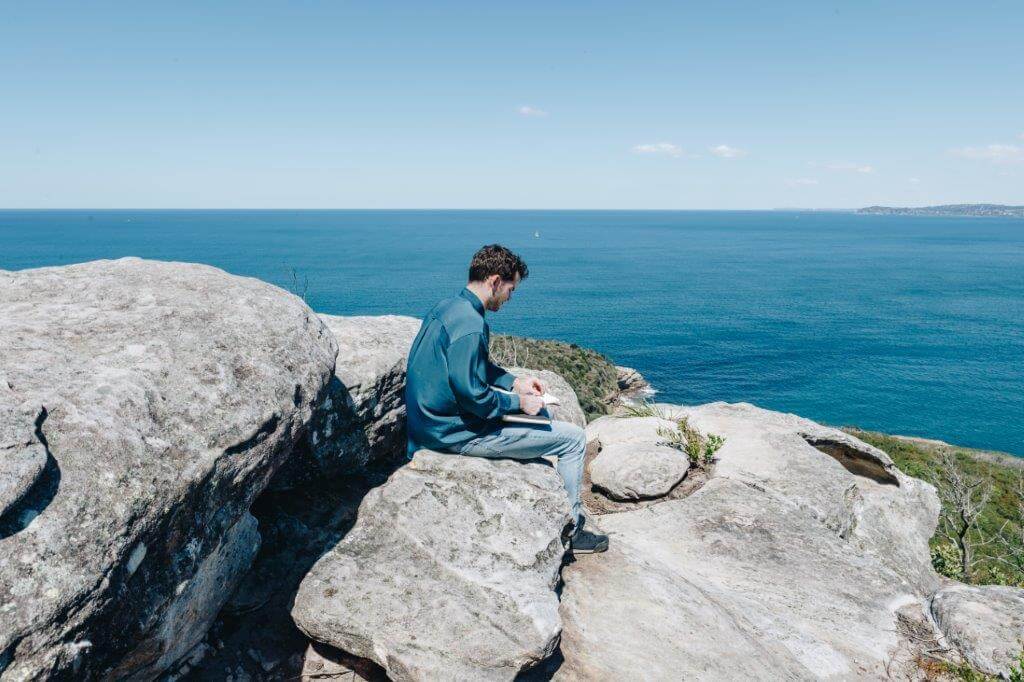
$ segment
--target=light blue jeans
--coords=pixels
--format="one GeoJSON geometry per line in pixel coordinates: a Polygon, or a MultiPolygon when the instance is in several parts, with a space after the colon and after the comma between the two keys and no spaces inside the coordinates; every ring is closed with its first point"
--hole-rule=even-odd
{"type": "MultiPolygon", "coordinates": [[[[586,447],[586,437],[583,429],[569,422],[552,421],[551,425],[537,425],[509,423],[473,439],[462,445],[458,452],[463,455],[491,458],[505,458],[521,460],[535,459],[545,456],[557,456],[557,470],[560,475],[570,503],[574,523],[578,525],[582,511],[581,495],[586,447]]],[[[550,416],[545,407],[541,414],[550,416]]]]}

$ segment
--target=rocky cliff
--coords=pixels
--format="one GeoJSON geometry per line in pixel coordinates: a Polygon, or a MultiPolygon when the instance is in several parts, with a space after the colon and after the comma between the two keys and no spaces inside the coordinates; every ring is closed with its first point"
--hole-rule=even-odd
{"type": "MultiPolygon", "coordinates": [[[[297,298],[271,286],[203,266],[126,260],[0,274],[0,679],[319,679],[344,675],[366,679],[929,679],[943,674],[934,661],[964,662],[986,674],[1007,674],[1024,635],[1024,590],[958,586],[933,574],[927,548],[939,508],[931,486],[903,474],[884,453],[841,431],[745,404],[660,405],[648,416],[607,416],[591,422],[587,501],[595,521],[612,536],[609,553],[575,558],[565,552],[567,510],[556,472],[546,463],[475,460],[422,451],[410,463],[404,459],[403,362],[417,319],[316,316],[297,298]],[[684,416],[691,427],[726,439],[713,462],[693,463],[665,436],[684,416]]],[[[569,385],[548,375],[565,406],[560,418],[585,423],[569,385]]],[[[625,384],[643,379],[623,372],[625,384]]]]}

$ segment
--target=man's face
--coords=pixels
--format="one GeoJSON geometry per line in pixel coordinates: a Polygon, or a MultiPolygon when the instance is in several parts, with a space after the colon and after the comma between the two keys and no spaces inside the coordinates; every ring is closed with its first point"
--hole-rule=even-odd
{"type": "Polygon", "coordinates": [[[491,288],[492,294],[488,302],[487,309],[493,312],[498,311],[505,302],[511,300],[514,291],[518,285],[521,279],[518,273],[516,273],[513,280],[504,280],[498,275],[493,275],[489,281],[491,288]]]}

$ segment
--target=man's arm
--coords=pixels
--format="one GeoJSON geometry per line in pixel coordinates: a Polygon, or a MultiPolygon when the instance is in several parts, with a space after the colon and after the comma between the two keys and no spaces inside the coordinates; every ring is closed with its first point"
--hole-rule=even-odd
{"type": "MultiPolygon", "coordinates": [[[[448,378],[457,402],[461,408],[482,419],[489,420],[520,410],[520,399],[517,394],[504,394],[493,390],[489,385],[490,367],[482,333],[471,333],[460,337],[450,344],[447,351],[448,371],[448,378]]],[[[510,390],[513,381],[509,381],[508,385],[510,390]]],[[[513,376],[501,370],[506,374],[514,380],[513,376]]]]}
{"type": "Polygon", "coordinates": [[[488,357],[486,361],[486,379],[488,384],[501,388],[508,391],[512,391],[515,378],[513,374],[491,362],[488,357]]]}

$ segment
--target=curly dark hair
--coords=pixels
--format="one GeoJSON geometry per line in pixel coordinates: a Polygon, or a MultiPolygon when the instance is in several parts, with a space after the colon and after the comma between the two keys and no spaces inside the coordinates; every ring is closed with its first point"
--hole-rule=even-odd
{"type": "Polygon", "coordinates": [[[469,282],[475,282],[482,281],[492,275],[497,274],[504,280],[509,281],[514,280],[516,272],[524,281],[528,276],[528,268],[526,264],[519,256],[500,244],[491,244],[483,247],[474,254],[469,267],[469,282]]]}

